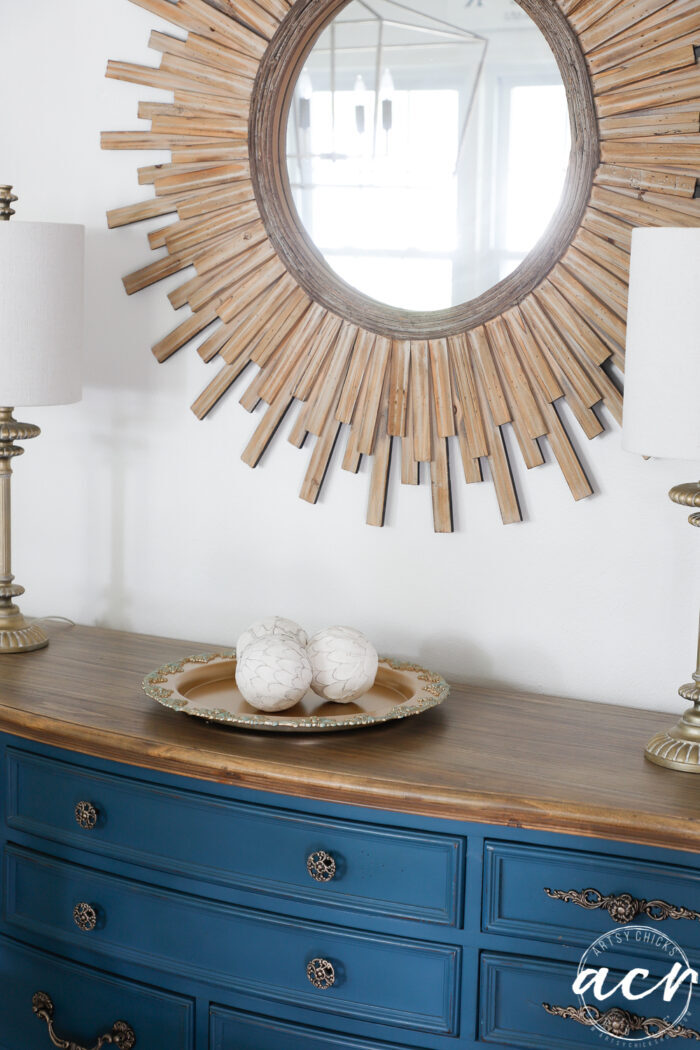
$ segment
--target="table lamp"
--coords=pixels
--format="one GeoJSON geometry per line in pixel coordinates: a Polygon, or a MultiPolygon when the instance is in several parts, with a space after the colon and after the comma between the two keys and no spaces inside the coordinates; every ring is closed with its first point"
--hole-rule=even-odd
{"type": "Polygon", "coordinates": [[[13,600],[24,592],[24,588],[15,584],[11,569],[11,491],[12,459],[25,451],[14,443],[40,435],[38,426],[17,422],[13,417],[13,408],[74,403],[81,398],[84,291],[84,227],[76,225],[9,221],[14,213],[11,205],[17,200],[10,186],[0,186],[0,407],[0,439],[0,654],[38,650],[49,643],[39,623],[26,620],[13,600]]]}
{"type": "MultiPolygon", "coordinates": [[[[651,457],[700,461],[700,229],[651,228],[635,230],[632,237],[623,436],[623,446],[629,451],[651,457]]],[[[680,695],[693,704],[674,727],[655,735],[646,747],[646,757],[659,765],[682,771],[700,773],[700,643],[694,681],[680,688],[680,695]]],[[[674,486],[669,497],[676,503],[695,510],[689,518],[691,524],[700,527],[700,482],[674,486]]]]}

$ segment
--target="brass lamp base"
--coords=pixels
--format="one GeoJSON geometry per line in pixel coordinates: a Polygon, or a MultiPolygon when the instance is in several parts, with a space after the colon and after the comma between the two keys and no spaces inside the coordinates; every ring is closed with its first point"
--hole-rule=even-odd
{"type": "MultiPolygon", "coordinates": [[[[679,691],[679,695],[693,704],[685,713],[676,725],[668,731],[657,733],[648,744],[645,753],[649,760],[659,765],[676,770],[700,774],[700,639],[699,637],[697,669],[693,677],[693,682],[683,686],[679,691]]],[[[700,507],[700,482],[677,486],[671,490],[670,497],[673,502],[694,510],[700,507]]],[[[689,519],[690,524],[700,528],[700,513],[692,513],[689,519]]]]}
{"type": "Polygon", "coordinates": [[[663,731],[657,734],[651,739],[646,748],[646,757],[656,764],[676,770],[693,773],[700,773],[700,705],[696,704],[688,709],[676,725],[668,731],[663,731]]]}
{"type": "Polygon", "coordinates": [[[11,605],[8,609],[4,609],[0,618],[0,655],[37,650],[48,645],[49,640],[43,629],[36,623],[27,621],[15,605],[11,605]]]}

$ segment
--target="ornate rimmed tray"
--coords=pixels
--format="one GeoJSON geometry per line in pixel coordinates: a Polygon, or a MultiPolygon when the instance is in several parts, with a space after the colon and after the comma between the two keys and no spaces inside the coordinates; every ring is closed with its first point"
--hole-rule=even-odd
{"type": "Polygon", "coordinates": [[[330,703],[310,692],[300,702],[287,711],[270,714],[258,711],[247,703],[236,686],[235,677],[236,660],[235,651],[187,657],[178,663],[165,665],[146,676],[142,685],[147,695],[166,707],[205,720],[258,731],[291,732],[329,732],[370,726],[417,715],[442,703],[449,693],[449,687],[442,676],[414,664],[381,658],[375,684],[364,696],[349,705],[330,703]]]}

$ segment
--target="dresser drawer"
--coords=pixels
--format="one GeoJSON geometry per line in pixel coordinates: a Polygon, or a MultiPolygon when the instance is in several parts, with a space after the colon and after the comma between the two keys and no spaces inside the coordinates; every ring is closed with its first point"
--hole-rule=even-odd
{"type": "MultiPolygon", "coordinates": [[[[577,1016],[560,1016],[569,1007],[575,1015],[582,1005],[571,987],[577,972],[577,963],[556,963],[548,960],[490,953],[481,956],[480,980],[479,1041],[529,1050],[575,1050],[579,1048],[601,1049],[607,1043],[624,1047],[638,1045],[648,1047],[667,1042],[663,1039],[648,1038],[639,1022],[652,1018],[665,1019],[668,1025],[678,1018],[687,1002],[688,982],[670,1005],[664,1002],[662,992],[657,990],[647,998],[630,1001],[620,992],[615,992],[608,1000],[598,1003],[590,994],[587,999],[603,1017],[611,1010],[621,1010],[639,1019],[631,1023],[630,1041],[620,1041],[586,1023],[590,1015],[583,1009],[577,1016]]],[[[683,1026],[698,1030],[698,995],[693,995],[687,1015],[679,1022],[683,1026]]],[[[605,986],[607,992],[625,976],[625,971],[611,970],[605,986]]],[[[659,966],[659,959],[646,962],[649,972],[665,975],[671,964],[659,966]]],[[[635,993],[651,988],[655,982],[654,978],[644,982],[638,981],[632,986],[635,993]]],[[[629,967],[645,966],[645,959],[636,959],[629,967]]],[[[618,1016],[617,1025],[625,1024],[625,1019],[618,1016]]],[[[618,1026],[617,1033],[622,1038],[625,1033],[618,1026]]],[[[694,1039],[693,1034],[679,1040],[694,1039]]]]}
{"type": "Polygon", "coordinates": [[[631,922],[646,924],[664,931],[680,943],[685,950],[697,952],[700,947],[700,871],[580,851],[490,841],[485,843],[482,925],[484,932],[587,947],[596,935],[631,922]],[[572,895],[568,901],[559,898],[572,895]]]}
{"type": "Polygon", "coordinates": [[[0,1050],[47,1050],[51,1044],[46,1022],[33,1013],[32,1004],[34,993],[42,992],[49,996],[53,1004],[53,1022],[57,1038],[93,1048],[103,1034],[110,1033],[116,1021],[126,1022],[136,1037],[135,1050],[190,1050],[194,1045],[194,1004],[192,1000],[114,977],[64,961],[52,955],[19,944],[5,937],[0,937],[0,1050]]]}
{"type": "Polygon", "coordinates": [[[199,980],[261,997],[373,1022],[451,1035],[457,1030],[460,949],[392,937],[373,936],[323,924],[307,923],[162,889],[63,862],[13,846],[5,846],[4,915],[11,927],[86,948],[101,954],[188,975],[199,980]],[[317,988],[306,973],[313,959],[331,963],[329,987],[317,988]],[[82,920],[96,927],[84,932],[74,922],[73,906],[84,902],[82,920]]]}
{"type": "Polygon", "coordinates": [[[461,922],[464,844],[461,838],[317,818],[266,807],[233,802],[182,789],[175,791],[126,777],[107,775],[8,747],[6,821],[10,828],[107,856],[224,885],[311,903],[335,905],[358,912],[453,926],[461,922]],[[81,815],[86,827],[76,821],[76,806],[86,802],[81,815]]]}
{"type": "Polygon", "coordinates": [[[402,1046],[392,1043],[363,1039],[330,1032],[325,1030],[289,1024],[273,1018],[262,1017],[213,1005],[210,1009],[210,1037],[209,1050],[405,1050],[402,1046]]]}

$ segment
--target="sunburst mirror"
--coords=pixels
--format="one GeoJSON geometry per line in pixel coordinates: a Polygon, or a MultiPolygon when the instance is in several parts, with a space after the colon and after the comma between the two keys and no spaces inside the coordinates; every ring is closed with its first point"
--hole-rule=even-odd
{"type": "Polygon", "coordinates": [[[179,272],[184,280],[168,297],[186,316],[152,348],[160,363],[190,343],[214,374],[191,407],[202,420],[247,372],[240,404],[260,417],[241,458],[256,467],[287,416],[289,442],[312,449],[300,497],[316,503],[333,454],[343,469],[358,474],[362,457],[370,457],[368,524],[383,526],[391,460],[405,485],[429,481],[436,532],[453,531],[451,480],[461,471],[467,484],[492,479],[504,524],[522,520],[509,455],[520,454],[528,469],[555,458],[576,501],[591,495],[592,487],[577,455],[573,425],[590,439],[603,432],[607,414],[620,423],[630,242],[635,225],[700,226],[700,75],[697,64],[700,12],[697,0],[283,0],[131,0],[177,27],[174,35],[154,30],[149,45],[161,56],[158,68],[113,61],[107,77],[165,90],[166,100],[141,102],[137,114],[151,129],[103,133],[104,149],[166,150],[170,159],[138,169],[139,183],[153,186],[154,198],[108,212],[110,228],[163,217],[147,235],[156,260],[123,278],[129,295],[179,272]]]}

